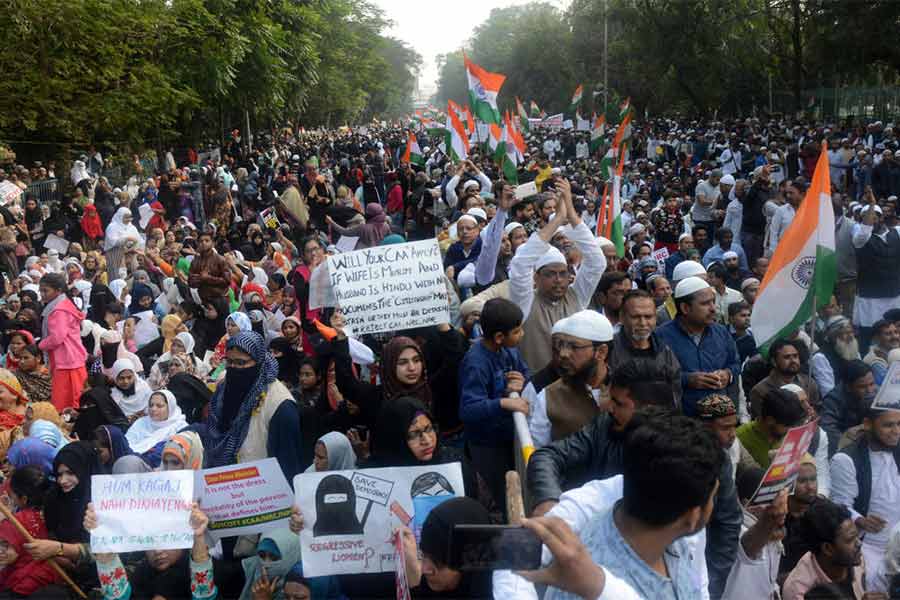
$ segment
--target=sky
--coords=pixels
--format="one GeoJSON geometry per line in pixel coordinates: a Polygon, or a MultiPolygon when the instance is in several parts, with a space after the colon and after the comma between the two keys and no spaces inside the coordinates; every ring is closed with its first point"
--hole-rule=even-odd
{"type": "MultiPolygon", "coordinates": [[[[492,9],[526,4],[534,0],[455,0],[451,3],[435,0],[374,0],[375,4],[382,8],[387,16],[394,24],[387,34],[406,42],[422,56],[422,68],[419,84],[421,95],[427,98],[435,91],[438,74],[436,58],[438,54],[450,52],[460,47],[471,35],[475,27],[487,19],[492,9]]],[[[568,4],[568,0],[549,0],[553,4],[562,7],[568,4]]]]}

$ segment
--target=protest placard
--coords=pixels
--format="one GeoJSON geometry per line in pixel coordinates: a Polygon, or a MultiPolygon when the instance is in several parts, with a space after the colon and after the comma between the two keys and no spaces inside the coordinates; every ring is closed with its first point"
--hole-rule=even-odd
{"type": "Polygon", "coordinates": [[[276,459],[269,458],[259,461],[197,471],[195,485],[200,503],[209,518],[208,530],[213,539],[255,533],[287,525],[293,503],[293,493],[276,459]]]}
{"type": "Polygon", "coordinates": [[[792,487],[797,477],[797,473],[803,454],[807,452],[814,435],[818,435],[818,421],[816,420],[804,425],[790,429],[785,436],[763,478],[762,482],[750,501],[749,507],[769,505],[781,490],[792,487]]]}
{"type": "Polygon", "coordinates": [[[194,472],[189,470],[175,470],[137,474],[107,475],[93,475],[91,481],[91,498],[97,518],[97,527],[91,531],[91,550],[96,553],[109,553],[167,549],[190,548],[193,543],[193,532],[189,523],[194,491],[194,472]]]}
{"type": "Polygon", "coordinates": [[[652,253],[653,258],[660,262],[664,262],[670,255],[667,247],[661,247],[652,253]]]}
{"type": "Polygon", "coordinates": [[[448,295],[439,247],[435,239],[423,241],[381,246],[330,256],[327,261],[329,274],[336,302],[340,306],[348,324],[357,335],[400,330],[449,322],[448,295]]]}
{"type": "Polygon", "coordinates": [[[280,226],[280,222],[273,206],[262,211],[259,216],[263,222],[266,228],[271,229],[278,229],[280,226]]]}
{"type": "Polygon", "coordinates": [[[142,230],[146,228],[154,214],[152,207],[148,204],[143,204],[138,209],[140,217],[139,224],[142,230]]]}
{"type": "Polygon", "coordinates": [[[7,205],[19,198],[23,191],[16,185],[10,181],[2,181],[0,184],[0,205],[7,205]]]}
{"type": "Polygon", "coordinates": [[[324,261],[314,268],[310,276],[309,287],[309,297],[308,304],[310,309],[315,309],[323,307],[332,307],[336,305],[336,302],[329,273],[328,261],[324,261]]]}
{"type": "Polygon", "coordinates": [[[559,113],[554,115],[549,116],[544,119],[542,125],[552,131],[556,131],[560,130],[563,126],[563,113],[559,113]]]}
{"type": "Polygon", "coordinates": [[[300,537],[305,575],[309,577],[337,574],[395,572],[398,558],[392,535],[394,528],[406,524],[418,535],[427,516],[434,507],[451,498],[465,494],[460,463],[450,463],[441,465],[303,473],[294,478],[296,497],[305,522],[300,537]]]}
{"type": "Polygon", "coordinates": [[[335,244],[335,246],[339,252],[344,253],[353,251],[356,247],[360,237],[348,236],[341,236],[335,244]]]}
{"type": "Polygon", "coordinates": [[[45,248],[57,250],[60,255],[66,255],[70,242],[52,233],[49,233],[44,241],[45,248]]]}
{"type": "Polygon", "coordinates": [[[900,410],[900,362],[894,362],[890,366],[872,404],[872,408],[887,410],[900,410]]]}

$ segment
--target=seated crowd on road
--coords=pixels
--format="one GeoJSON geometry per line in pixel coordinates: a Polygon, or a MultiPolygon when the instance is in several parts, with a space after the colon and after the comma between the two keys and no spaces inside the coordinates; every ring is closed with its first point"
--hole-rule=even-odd
{"type": "Polygon", "coordinates": [[[594,148],[589,131],[532,129],[523,157],[513,184],[487,149],[473,144],[466,159],[451,159],[442,139],[418,130],[421,161],[403,162],[409,131],[401,124],[309,131],[286,128],[254,134],[252,145],[233,135],[217,153],[167,152],[152,166],[136,160],[120,180],[111,180],[101,149],[92,148],[63,169],[61,160],[1,165],[0,180],[18,188],[0,207],[0,416],[1,502],[15,513],[0,522],[0,588],[4,597],[69,598],[74,584],[94,598],[286,600],[395,597],[394,573],[305,576],[299,540],[305,517],[297,505],[286,527],[210,543],[202,504],[192,510],[193,548],[116,554],[92,553],[92,476],[218,467],[274,458],[290,485],[298,473],[460,463],[466,490],[430,513],[418,538],[399,527],[412,597],[479,598],[741,599],[900,598],[900,412],[872,405],[879,388],[899,385],[887,375],[900,357],[900,159],[900,139],[888,123],[747,120],[721,122],[660,119],[634,123],[621,177],[619,223],[607,229],[603,213],[611,200],[602,164],[614,132],[594,148]],[[355,333],[339,306],[320,305],[315,273],[342,252],[433,240],[441,250],[450,319],[445,323],[371,334],[355,333]],[[828,170],[834,222],[835,285],[810,318],[791,323],[762,349],[751,327],[778,311],[760,292],[777,280],[776,255],[813,183],[817,163],[828,170]],[[448,562],[447,545],[453,524],[510,523],[511,492],[522,495],[526,526],[545,543],[545,568],[527,573],[459,571],[448,562]],[[751,503],[788,430],[815,422],[814,433],[792,485],[760,508],[751,503]],[[535,449],[519,463],[522,492],[506,486],[527,433],[535,449]],[[516,193],[530,181],[537,193],[516,193]]]}

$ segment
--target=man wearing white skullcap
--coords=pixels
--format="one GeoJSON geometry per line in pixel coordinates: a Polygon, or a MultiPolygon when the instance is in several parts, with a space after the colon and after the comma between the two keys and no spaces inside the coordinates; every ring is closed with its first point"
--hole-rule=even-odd
{"type": "Polygon", "coordinates": [[[558,356],[558,369],[561,375],[560,379],[541,390],[532,406],[529,425],[535,447],[541,447],[578,431],[604,411],[608,400],[607,380],[609,347],[614,335],[613,327],[607,318],[589,308],[557,321],[552,328],[552,345],[558,356]]]}
{"type": "MultiPolygon", "coordinates": [[[[485,287],[508,280],[509,273],[509,262],[517,247],[523,243],[527,238],[522,225],[514,222],[504,227],[509,209],[514,199],[513,187],[504,186],[498,199],[497,212],[486,228],[481,233],[481,250],[476,261],[465,266],[457,277],[457,283],[462,288],[477,288],[477,292],[485,287]],[[505,256],[501,256],[504,235],[511,240],[515,237],[517,242],[505,256]]],[[[486,219],[486,215],[482,209],[476,207],[469,210],[466,214],[478,218],[480,213],[486,219]]]]}
{"type": "Polygon", "coordinates": [[[682,411],[689,416],[696,415],[696,402],[712,392],[728,393],[737,406],[733,385],[741,372],[734,340],[726,327],[716,322],[716,295],[710,284],[698,277],[689,277],[676,284],[675,301],[678,312],[677,317],[658,328],[657,334],[673,350],[682,368],[682,411]]]}
{"type": "MultiPolygon", "coordinates": [[[[676,287],[678,282],[689,277],[698,277],[704,280],[707,279],[706,269],[700,263],[693,260],[684,260],[676,265],[673,270],[671,285],[676,287]]],[[[677,311],[674,296],[670,296],[657,310],[657,323],[661,325],[675,318],[677,311]]]]}
{"type": "Polygon", "coordinates": [[[524,334],[520,350],[532,372],[540,371],[549,363],[552,355],[550,341],[552,327],[559,320],[586,308],[597,284],[606,267],[606,260],[593,234],[582,221],[572,205],[571,187],[565,179],[556,179],[556,187],[559,192],[559,202],[554,218],[518,249],[510,264],[510,299],[520,307],[525,315],[524,334]],[[567,238],[577,246],[582,255],[582,261],[573,282],[564,255],[548,243],[562,224],[568,224],[565,233],[567,238]]]}
{"type": "Polygon", "coordinates": [[[678,239],[678,250],[671,254],[665,261],[665,273],[667,278],[671,281],[673,280],[673,272],[676,266],[687,259],[688,251],[694,249],[694,241],[693,236],[689,233],[682,233],[678,239]]]}
{"type": "Polygon", "coordinates": [[[852,243],[856,250],[856,257],[859,265],[857,286],[858,290],[853,312],[853,323],[859,327],[860,349],[864,355],[868,348],[873,326],[885,312],[900,305],[900,226],[888,227],[883,222],[882,211],[875,202],[874,196],[869,191],[864,199],[868,204],[862,209],[862,221],[854,226],[852,237],[852,243]]]}

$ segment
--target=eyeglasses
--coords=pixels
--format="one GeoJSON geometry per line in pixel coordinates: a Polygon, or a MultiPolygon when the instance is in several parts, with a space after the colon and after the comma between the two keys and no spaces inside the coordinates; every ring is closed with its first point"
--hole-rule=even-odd
{"type": "Polygon", "coordinates": [[[541,270],[540,272],[541,276],[550,279],[565,279],[569,277],[569,273],[568,270],[561,271],[557,271],[541,270]]]}
{"type": "Polygon", "coordinates": [[[414,441],[418,439],[423,439],[435,433],[435,428],[431,425],[429,425],[424,428],[419,430],[412,430],[408,431],[407,436],[408,441],[414,441]]]}
{"type": "Polygon", "coordinates": [[[256,363],[256,361],[252,359],[226,359],[225,362],[227,368],[237,368],[239,369],[254,366],[256,363]]]}
{"type": "Polygon", "coordinates": [[[560,352],[566,349],[574,352],[582,349],[593,348],[594,345],[591,343],[586,344],[578,345],[573,342],[569,342],[564,340],[555,340],[552,342],[552,346],[555,351],[560,352]]]}

